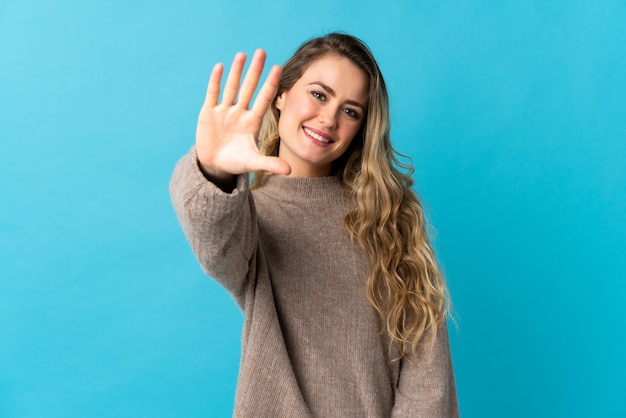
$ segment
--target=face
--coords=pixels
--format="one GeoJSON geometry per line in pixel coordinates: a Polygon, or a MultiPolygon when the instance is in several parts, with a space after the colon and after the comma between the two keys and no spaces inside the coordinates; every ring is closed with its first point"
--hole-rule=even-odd
{"type": "Polygon", "coordinates": [[[328,176],[331,172],[331,164],[345,152],[365,119],[368,102],[368,80],[366,74],[348,59],[330,55],[321,58],[311,63],[297,82],[289,89],[278,96],[275,104],[280,113],[278,127],[280,138],[279,157],[289,163],[292,169],[291,176],[300,177],[328,176]]]}

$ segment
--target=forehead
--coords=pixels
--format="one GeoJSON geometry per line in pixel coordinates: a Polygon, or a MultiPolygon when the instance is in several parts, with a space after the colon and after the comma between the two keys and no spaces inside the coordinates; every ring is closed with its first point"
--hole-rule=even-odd
{"type": "Polygon", "coordinates": [[[317,82],[320,82],[332,88],[340,98],[355,100],[364,103],[368,100],[369,81],[366,73],[354,64],[353,62],[346,58],[333,55],[328,55],[317,59],[308,66],[297,83],[306,85],[317,82]]]}

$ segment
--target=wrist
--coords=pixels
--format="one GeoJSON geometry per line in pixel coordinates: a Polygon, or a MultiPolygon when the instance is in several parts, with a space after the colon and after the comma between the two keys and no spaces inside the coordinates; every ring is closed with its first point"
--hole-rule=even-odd
{"type": "Polygon", "coordinates": [[[236,184],[236,175],[216,169],[212,167],[208,167],[202,163],[199,159],[196,159],[199,168],[202,173],[207,180],[215,184],[219,188],[223,191],[227,192],[231,192],[235,188],[236,184]]]}

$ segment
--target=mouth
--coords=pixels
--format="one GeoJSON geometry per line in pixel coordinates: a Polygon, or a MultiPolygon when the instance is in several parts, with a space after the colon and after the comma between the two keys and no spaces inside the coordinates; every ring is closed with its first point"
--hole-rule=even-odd
{"type": "Polygon", "coordinates": [[[328,135],[320,131],[311,129],[307,127],[303,127],[305,134],[316,141],[317,141],[323,144],[329,144],[333,142],[334,142],[331,136],[328,135]]]}

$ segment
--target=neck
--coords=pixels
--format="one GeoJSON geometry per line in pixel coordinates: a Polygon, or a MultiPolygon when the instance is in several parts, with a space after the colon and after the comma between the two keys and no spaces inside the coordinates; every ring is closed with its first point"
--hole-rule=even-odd
{"type": "Polygon", "coordinates": [[[292,172],[287,176],[292,177],[302,178],[319,177],[325,177],[330,175],[331,173],[330,167],[298,167],[292,164],[292,172]]]}
{"type": "Polygon", "coordinates": [[[291,173],[287,176],[298,178],[321,177],[331,176],[331,164],[321,165],[307,164],[300,160],[293,158],[288,158],[291,156],[281,152],[279,147],[278,157],[287,162],[291,168],[291,173]]]}

